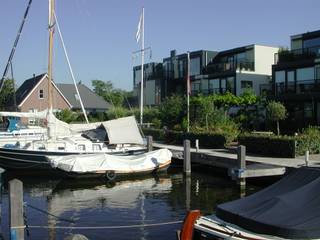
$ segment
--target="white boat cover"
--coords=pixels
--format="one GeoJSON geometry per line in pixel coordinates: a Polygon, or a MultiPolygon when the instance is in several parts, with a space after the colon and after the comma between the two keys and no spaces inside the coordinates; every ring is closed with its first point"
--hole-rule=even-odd
{"type": "Polygon", "coordinates": [[[71,128],[73,132],[79,132],[77,133],[82,132],[88,130],[90,130],[98,128],[100,125],[101,127],[102,122],[96,122],[92,123],[88,123],[80,124],[81,123],[73,124],[69,124],[69,125],[71,128]]]}
{"type": "Polygon", "coordinates": [[[168,149],[161,149],[154,151],[145,153],[137,155],[131,155],[123,156],[100,153],[98,154],[80,154],[70,155],[55,157],[49,157],[49,161],[53,167],[67,172],[84,173],[101,173],[109,171],[113,171],[116,173],[135,173],[147,171],[151,171],[156,169],[160,166],[164,164],[169,164],[171,160],[172,154],[168,149]]]}
{"type": "Polygon", "coordinates": [[[64,136],[69,136],[73,135],[73,133],[72,129],[69,125],[69,124],[62,121],[56,118],[54,114],[50,111],[48,112],[47,113],[47,118],[46,116],[47,121],[48,133],[49,137],[64,136]]]}
{"type": "Polygon", "coordinates": [[[135,144],[143,144],[143,140],[136,121],[134,116],[128,116],[130,117],[126,117],[112,120],[108,121],[102,123],[106,130],[108,135],[110,145],[111,144],[124,144],[128,143],[135,144]]]}

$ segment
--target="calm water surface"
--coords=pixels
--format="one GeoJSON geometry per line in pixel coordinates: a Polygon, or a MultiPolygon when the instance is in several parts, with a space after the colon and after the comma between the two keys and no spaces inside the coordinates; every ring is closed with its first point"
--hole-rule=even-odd
{"type": "MultiPolygon", "coordinates": [[[[29,228],[30,236],[25,239],[63,239],[70,234],[80,233],[91,239],[148,239],[152,240],[165,239],[176,239],[175,231],[181,227],[181,223],[160,226],[111,229],[92,228],[88,229],[75,229],[79,227],[92,227],[115,226],[149,224],[183,220],[188,209],[199,209],[205,214],[213,214],[216,204],[239,198],[240,194],[237,186],[229,180],[209,174],[194,171],[190,179],[185,179],[180,171],[171,171],[164,175],[132,179],[123,179],[113,183],[108,183],[101,180],[57,180],[20,178],[24,184],[24,200],[28,205],[26,209],[27,224],[31,226],[39,226],[39,228],[29,228]],[[37,209],[44,210],[54,215],[54,217],[41,212],[37,209]],[[61,226],[69,228],[62,230],[61,226]]],[[[8,218],[8,197],[7,186],[2,195],[2,216],[1,229],[5,239],[9,239],[8,218]]],[[[258,187],[248,186],[247,191],[252,192],[256,191],[258,187]]]]}

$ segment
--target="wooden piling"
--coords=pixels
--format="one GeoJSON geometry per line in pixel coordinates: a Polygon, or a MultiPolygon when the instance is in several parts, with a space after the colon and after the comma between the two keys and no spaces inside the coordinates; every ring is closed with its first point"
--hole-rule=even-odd
{"type": "Polygon", "coordinates": [[[240,175],[245,171],[246,165],[246,147],[242,145],[240,145],[237,150],[237,158],[238,178],[238,183],[241,187],[245,187],[246,183],[246,182],[245,178],[240,175]]]}
{"type": "Polygon", "coordinates": [[[153,149],[153,137],[152,136],[148,136],[146,137],[147,141],[147,148],[148,152],[152,151],[153,149]]]}
{"type": "Polygon", "coordinates": [[[10,223],[10,232],[11,240],[23,240],[24,238],[24,229],[23,208],[23,185],[21,181],[17,179],[14,179],[9,182],[9,197],[10,197],[9,201],[10,223]]]}
{"type": "Polygon", "coordinates": [[[189,175],[184,178],[185,179],[186,195],[186,210],[189,211],[191,207],[191,176],[189,175]]]}
{"type": "Polygon", "coordinates": [[[183,144],[184,146],[184,159],[183,170],[185,175],[190,176],[191,174],[191,162],[190,145],[190,140],[184,140],[183,144]]]}

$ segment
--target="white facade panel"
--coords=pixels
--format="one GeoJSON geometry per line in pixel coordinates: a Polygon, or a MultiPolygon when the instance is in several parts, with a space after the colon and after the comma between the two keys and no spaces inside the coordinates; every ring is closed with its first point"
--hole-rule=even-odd
{"type": "Polygon", "coordinates": [[[252,88],[255,94],[258,96],[260,95],[260,85],[262,84],[266,84],[270,83],[271,79],[271,77],[267,75],[264,75],[252,73],[237,73],[236,76],[236,95],[238,96],[240,95],[244,92],[245,88],[241,88],[241,81],[251,81],[252,83],[252,88]]]}
{"type": "Polygon", "coordinates": [[[272,74],[272,65],[274,64],[275,54],[276,53],[278,53],[279,48],[275,47],[263,46],[258,45],[254,45],[254,49],[255,49],[254,53],[255,63],[255,73],[258,74],[266,74],[271,76],[272,74]]]}

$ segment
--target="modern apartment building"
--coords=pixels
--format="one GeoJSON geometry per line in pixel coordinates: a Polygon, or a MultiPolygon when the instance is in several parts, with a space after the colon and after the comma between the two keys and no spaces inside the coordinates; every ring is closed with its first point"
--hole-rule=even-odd
{"type": "MultiPolygon", "coordinates": [[[[219,52],[215,51],[202,50],[190,52],[190,71],[191,95],[201,94],[205,95],[212,94],[221,94],[228,91],[236,95],[241,95],[246,88],[252,88],[257,95],[260,95],[263,86],[270,86],[271,82],[272,69],[271,67],[274,62],[274,55],[278,52],[278,48],[258,45],[251,45],[219,52]]],[[[182,95],[186,94],[187,82],[187,53],[177,55],[176,50],[171,50],[169,58],[164,58],[162,64],[158,63],[154,63],[146,64],[144,69],[145,75],[144,105],[157,105],[167,96],[174,94],[182,95]]],[[[140,94],[139,86],[141,75],[141,66],[137,66],[133,68],[134,74],[134,89],[137,93],[136,96],[140,94]]]]}
{"type": "Polygon", "coordinates": [[[246,88],[252,88],[256,95],[260,95],[262,90],[262,86],[270,83],[272,74],[271,67],[274,61],[274,54],[278,52],[278,48],[258,45],[250,45],[220,52],[208,65],[205,70],[205,76],[201,77],[203,79],[194,82],[192,86],[200,85],[193,90],[208,94],[223,93],[228,91],[236,95],[241,95],[246,88]]]}
{"type": "MultiPolygon", "coordinates": [[[[163,70],[164,92],[164,96],[169,96],[173,94],[179,94],[181,95],[186,94],[187,82],[187,53],[177,55],[176,50],[172,50],[169,58],[163,58],[163,70]]],[[[208,64],[213,58],[217,56],[218,52],[212,51],[202,50],[190,52],[190,73],[191,89],[194,93],[196,90],[200,90],[198,83],[204,76],[204,72],[208,64]]]]}
{"type": "Polygon", "coordinates": [[[291,36],[291,50],[281,50],[275,57],[276,64],[272,66],[272,79],[273,85],[272,92],[275,99],[284,103],[289,113],[288,122],[288,127],[293,129],[300,128],[310,125],[320,124],[320,86],[319,82],[320,78],[320,31],[315,31],[291,36]]]}

